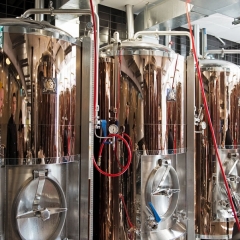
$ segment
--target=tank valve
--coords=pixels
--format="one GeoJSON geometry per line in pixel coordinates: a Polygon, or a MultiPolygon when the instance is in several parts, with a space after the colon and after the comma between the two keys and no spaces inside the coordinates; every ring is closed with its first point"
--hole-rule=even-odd
{"type": "Polygon", "coordinates": [[[133,234],[135,234],[139,236],[140,236],[140,229],[134,228],[136,227],[131,227],[128,231],[129,240],[130,239],[132,239],[133,234]]]}
{"type": "Polygon", "coordinates": [[[230,205],[228,201],[229,200],[221,200],[218,202],[219,206],[220,206],[224,209],[226,210],[230,209],[230,205]]]}
{"type": "Polygon", "coordinates": [[[231,182],[238,183],[240,182],[240,177],[239,176],[231,175],[227,177],[227,180],[231,182]]]}
{"type": "Polygon", "coordinates": [[[182,211],[184,210],[179,210],[181,211],[177,211],[174,215],[173,213],[173,219],[174,219],[178,222],[180,222],[180,220],[187,220],[188,219],[186,215],[186,212],[182,211]]]}
{"type": "MultiPolygon", "coordinates": [[[[203,117],[204,115],[203,111],[204,107],[202,104],[201,107],[199,109],[197,114],[195,114],[194,118],[195,126],[198,126],[199,127],[199,131],[194,131],[197,133],[202,133],[203,135],[203,131],[207,128],[207,125],[205,121],[203,121],[203,117]]],[[[196,108],[195,106],[195,110],[196,112],[196,108]]]]}
{"type": "Polygon", "coordinates": [[[156,230],[158,228],[158,224],[161,220],[161,219],[156,210],[151,202],[149,202],[149,208],[147,205],[146,207],[150,214],[147,219],[146,224],[147,222],[147,227],[151,230],[156,230]]]}

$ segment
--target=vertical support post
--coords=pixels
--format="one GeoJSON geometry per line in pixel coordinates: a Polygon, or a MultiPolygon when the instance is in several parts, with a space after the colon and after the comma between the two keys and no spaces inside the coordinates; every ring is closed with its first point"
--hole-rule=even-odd
{"type": "Polygon", "coordinates": [[[193,26],[194,30],[194,40],[196,51],[197,57],[199,57],[200,53],[199,55],[200,47],[200,39],[199,41],[200,35],[199,36],[200,31],[199,29],[200,29],[198,24],[196,24],[193,26]]]}
{"type": "Polygon", "coordinates": [[[128,4],[124,7],[126,7],[126,11],[127,23],[127,27],[128,39],[133,39],[134,33],[134,20],[133,16],[132,5],[128,4]]]}
{"type": "Polygon", "coordinates": [[[202,31],[202,55],[204,58],[206,51],[207,53],[207,33],[206,28],[203,28],[202,31]]]}
{"type": "MultiPolygon", "coordinates": [[[[163,36],[165,37],[165,46],[166,46],[170,48],[171,48],[171,43],[170,45],[171,39],[171,35],[167,35],[163,36]]],[[[171,31],[171,28],[167,27],[169,28],[166,28],[166,31],[171,31]]]]}
{"type": "MultiPolygon", "coordinates": [[[[44,7],[44,0],[35,0],[35,8],[38,9],[43,9],[44,7]]],[[[42,14],[36,14],[35,17],[35,21],[42,21],[44,19],[44,15],[42,14]]]]}
{"type": "Polygon", "coordinates": [[[80,179],[80,239],[85,240],[92,239],[93,232],[92,227],[93,221],[92,217],[93,213],[93,203],[92,199],[93,193],[93,152],[94,120],[93,111],[93,100],[94,96],[93,89],[94,91],[93,70],[93,46],[92,41],[90,37],[84,37],[82,44],[82,72],[81,103],[81,145],[80,179]]]}
{"type": "Polygon", "coordinates": [[[195,239],[195,209],[194,205],[195,199],[195,175],[196,171],[195,166],[195,158],[194,154],[195,148],[195,126],[194,122],[195,104],[195,82],[194,59],[192,55],[187,58],[187,82],[186,87],[187,97],[186,95],[187,103],[186,107],[187,115],[187,158],[186,168],[187,182],[186,193],[187,203],[186,201],[188,216],[187,233],[188,239],[195,239]]]}

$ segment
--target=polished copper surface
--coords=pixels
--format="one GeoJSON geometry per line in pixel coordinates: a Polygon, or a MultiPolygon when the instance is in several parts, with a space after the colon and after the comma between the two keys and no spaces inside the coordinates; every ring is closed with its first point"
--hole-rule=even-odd
{"type": "MultiPolygon", "coordinates": [[[[121,177],[117,178],[106,177],[101,175],[98,180],[100,197],[99,208],[99,213],[101,224],[97,224],[99,239],[128,239],[127,235],[130,234],[133,240],[139,237],[134,231],[129,229],[129,224],[122,204],[119,200],[119,193],[122,193],[125,199],[129,215],[133,225],[140,229],[139,216],[141,209],[140,202],[141,186],[141,166],[140,157],[142,154],[155,155],[175,155],[179,153],[185,153],[186,149],[185,137],[184,133],[185,129],[184,96],[185,89],[184,72],[184,59],[161,45],[151,48],[151,44],[147,45],[147,49],[142,48],[138,43],[133,42],[133,48],[130,43],[126,43],[126,47],[120,45],[114,50],[107,51],[108,47],[105,47],[106,53],[101,55],[99,66],[99,103],[100,108],[99,115],[100,119],[106,120],[108,126],[111,124],[117,124],[119,128],[119,135],[123,132],[129,135],[132,143],[131,146],[133,156],[131,166],[121,177]],[[107,53],[117,53],[110,56],[107,53]],[[135,54],[128,54],[131,52],[135,54]]],[[[101,169],[107,172],[115,173],[121,171],[121,166],[126,164],[128,155],[125,147],[123,143],[116,138],[113,143],[104,145],[101,160],[101,169]]],[[[96,133],[103,138],[103,129],[96,133]]],[[[98,143],[102,140],[96,138],[98,143]]]]}
{"type": "MultiPolygon", "coordinates": [[[[219,153],[223,167],[225,173],[233,196],[238,196],[239,187],[234,180],[229,180],[229,176],[233,178],[239,175],[238,157],[239,151],[239,140],[238,127],[239,109],[238,105],[239,91],[239,68],[235,65],[224,61],[216,60],[202,60],[200,63],[206,97],[216,138],[219,153]]],[[[206,235],[208,239],[218,236],[226,240],[225,236],[231,235],[234,219],[223,181],[213,145],[211,135],[206,117],[203,115],[202,121],[206,121],[207,125],[207,129],[203,129],[199,126],[195,127],[198,132],[196,136],[196,200],[196,233],[202,236],[206,235]]],[[[197,80],[196,97],[197,112],[201,107],[202,101],[200,95],[200,90],[197,80]]]]}

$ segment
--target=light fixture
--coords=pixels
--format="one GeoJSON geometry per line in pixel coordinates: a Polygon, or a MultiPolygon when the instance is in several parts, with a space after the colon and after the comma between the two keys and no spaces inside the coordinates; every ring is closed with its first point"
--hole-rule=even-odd
{"type": "Polygon", "coordinates": [[[20,78],[18,74],[16,77],[16,79],[18,79],[19,81],[20,78]]]}
{"type": "Polygon", "coordinates": [[[9,65],[11,64],[11,62],[9,58],[6,58],[6,64],[9,65]]]}

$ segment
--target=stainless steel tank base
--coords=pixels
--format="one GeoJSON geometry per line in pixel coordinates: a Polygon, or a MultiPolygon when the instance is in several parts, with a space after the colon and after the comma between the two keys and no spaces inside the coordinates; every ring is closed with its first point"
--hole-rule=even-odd
{"type": "Polygon", "coordinates": [[[196,240],[206,239],[207,240],[213,239],[218,240],[227,240],[232,239],[232,236],[230,235],[214,235],[216,236],[208,235],[196,235],[196,240]]]}
{"type": "Polygon", "coordinates": [[[141,156],[141,210],[141,239],[157,240],[158,239],[165,240],[174,239],[178,239],[186,234],[186,224],[185,222],[186,218],[185,213],[186,209],[181,209],[181,203],[182,199],[179,199],[181,191],[180,187],[185,185],[184,181],[181,177],[179,181],[178,175],[175,169],[177,166],[176,156],[170,155],[163,156],[157,155],[149,155],[145,156],[141,156]],[[158,221],[158,216],[162,220],[158,221]]]}
{"type": "MultiPolygon", "coordinates": [[[[186,232],[186,228],[183,224],[176,222],[176,224],[171,227],[173,228],[169,229],[166,229],[155,232],[154,231],[149,233],[149,236],[147,236],[143,235],[141,239],[143,240],[147,239],[148,240],[160,240],[158,239],[165,240],[172,240],[179,239],[180,237],[184,237],[184,236],[186,232]]],[[[182,239],[184,238],[180,238],[182,239]]]]}
{"type": "Polygon", "coordinates": [[[79,170],[79,161],[63,164],[29,165],[13,166],[6,166],[0,170],[2,175],[6,176],[5,188],[6,190],[4,217],[5,221],[5,239],[17,240],[21,239],[28,240],[46,240],[70,238],[71,239],[79,239],[78,231],[79,217],[78,213],[79,211],[78,203],[79,195],[79,180],[74,176],[79,170]]]}

